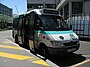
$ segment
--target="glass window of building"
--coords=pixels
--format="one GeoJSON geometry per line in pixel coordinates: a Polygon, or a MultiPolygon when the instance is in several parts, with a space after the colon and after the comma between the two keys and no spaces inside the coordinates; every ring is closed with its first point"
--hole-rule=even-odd
{"type": "Polygon", "coordinates": [[[81,14],[82,12],[83,6],[83,2],[72,2],[72,14],[81,14]]]}

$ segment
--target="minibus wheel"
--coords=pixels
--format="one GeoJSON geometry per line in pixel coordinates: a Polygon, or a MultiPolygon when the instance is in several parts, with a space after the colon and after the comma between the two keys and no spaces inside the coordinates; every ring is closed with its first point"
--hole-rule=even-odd
{"type": "Polygon", "coordinates": [[[40,46],[39,51],[39,53],[43,56],[48,57],[49,55],[49,53],[47,48],[44,44],[43,46],[40,46]]]}

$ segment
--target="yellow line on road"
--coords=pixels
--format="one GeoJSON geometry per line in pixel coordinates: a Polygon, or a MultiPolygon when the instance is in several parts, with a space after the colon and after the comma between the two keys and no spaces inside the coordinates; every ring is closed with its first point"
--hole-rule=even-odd
{"type": "Polygon", "coordinates": [[[89,59],[87,60],[86,60],[82,62],[71,66],[72,67],[77,67],[88,62],[90,62],[90,59],[89,59]]]}
{"type": "Polygon", "coordinates": [[[30,61],[33,63],[42,65],[47,66],[51,67],[50,66],[49,64],[48,64],[43,60],[39,58],[34,58],[27,60],[30,61]]]}
{"type": "Polygon", "coordinates": [[[0,45],[0,48],[6,48],[15,49],[19,50],[23,50],[25,49],[15,46],[8,46],[0,45]]]}
{"type": "Polygon", "coordinates": [[[5,41],[2,43],[9,44],[14,43],[9,41],[5,41]]]}
{"type": "Polygon", "coordinates": [[[33,58],[35,57],[29,56],[27,56],[14,54],[2,52],[0,52],[0,56],[3,57],[14,59],[19,60],[24,60],[33,58]]]}
{"type": "Polygon", "coordinates": [[[29,61],[33,61],[40,60],[40,58],[33,58],[31,59],[27,60],[29,61]]]}
{"type": "Polygon", "coordinates": [[[15,54],[8,53],[2,52],[0,52],[0,57],[3,57],[11,59],[20,60],[25,60],[30,59],[28,60],[33,59],[31,62],[37,64],[44,65],[45,66],[49,66],[49,67],[51,66],[47,64],[44,60],[32,57],[33,56],[27,56],[15,54]]]}
{"type": "Polygon", "coordinates": [[[44,61],[45,60],[38,59],[40,60],[32,61],[32,63],[43,65],[46,66],[48,66],[50,67],[51,66],[44,61]]]}

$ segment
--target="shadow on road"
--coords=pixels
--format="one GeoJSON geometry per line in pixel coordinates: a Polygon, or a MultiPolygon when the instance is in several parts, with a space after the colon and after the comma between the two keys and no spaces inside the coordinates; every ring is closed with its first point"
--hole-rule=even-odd
{"type": "MultiPolygon", "coordinates": [[[[49,60],[58,66],[62,67],[65,66],[71,66],[84,61],[86,58],[87,57],[85,57],[80,54],[70,53],[62,56],[60,55],[50,56],[46,58],[44,56],[43,58],[39,56],[35,53],[34,54],[31,50],[30,52],[34,55],[35,55],[45,61],[48,59],[49,60]]],[[[29,50],[30,49],[24,46],[20,46],[22,47],[29,50]]]]}
{"type": "Polygon", "coordinates": [[[63,56],[52,56],[48,57],[49,60],[59,66],[70,66],[81,62],[85,60],[86,58],[84,56],[72,53],[68,54],[67,54],[63,56]]]}
{"type": "Polygon", "coordinates": [[[62,55],[54,56],[50,56],[46,58],[44,57],[42,58],[41,56],[37,56],[37,54],[33,53],[31,54],[33,54],[45,61],[48,59],[48,60],[52,62],[58,66],[62,67],[67,66],[71,66],[84,61],[86,58],[87,57],[85,57],[80,54],[71,53],[61,56],[62,55]]]}

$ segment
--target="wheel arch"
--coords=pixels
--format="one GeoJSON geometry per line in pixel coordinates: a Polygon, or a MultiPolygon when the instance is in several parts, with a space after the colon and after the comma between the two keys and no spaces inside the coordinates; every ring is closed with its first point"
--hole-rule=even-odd
{"type": "Polygon", "coordinates": [[[40,43],[39,46],[39,50],[41,47],[45,47],[47,46],[43,43],[40,43]]]}

